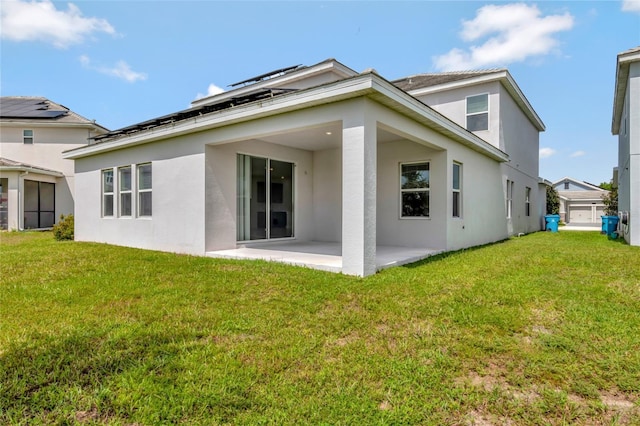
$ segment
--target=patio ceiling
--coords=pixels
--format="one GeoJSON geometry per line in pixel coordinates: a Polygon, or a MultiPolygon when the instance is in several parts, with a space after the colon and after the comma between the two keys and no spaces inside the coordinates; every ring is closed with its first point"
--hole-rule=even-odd
{"type": "MultiPolygon", "coordinates": [[[[320,126],[309,128],[299,129],[285,133],[267,136],[259,138],[259,140],[270,143],[288,146],[311,151],[317,151],[341,147],[342,139],[342,126],[341,122],[331,122],[320,126]]],[[[378,143],[390,142],[404,139],[403,137],[395,134],[388,130],[378,127],[377,134],[378,143]]]]}

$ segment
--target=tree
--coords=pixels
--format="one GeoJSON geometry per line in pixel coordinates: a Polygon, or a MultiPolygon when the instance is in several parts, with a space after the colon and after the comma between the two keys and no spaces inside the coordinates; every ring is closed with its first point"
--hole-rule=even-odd
{"type": "Polygon", "coordinates": [[[601,189],[604,189],[610,191],[613,189],[613,183],[611,182],[603,182],[598,185],[601,189]]]}
{"type": "Polygon", "coordinates": [[[559,214],[559,208],[560,204],[558,192],[551,186],[546,186],[546,214],[559,214]]]}
{"type": "Polygon", "coordinates": [[[618,213],[618,190],[617,186],[612,186],[611,190],[606,194],[602,196],[602,200],[605,205],[604,213],[608,216],[616,216],[618,213]]]}

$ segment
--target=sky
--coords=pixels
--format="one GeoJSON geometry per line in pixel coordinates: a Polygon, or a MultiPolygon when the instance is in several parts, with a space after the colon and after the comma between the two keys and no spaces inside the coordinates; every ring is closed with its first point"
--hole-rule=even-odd
{"type": "Polygon", "coordinates": [[[98,1],[0,0],[0,95],[5,96],[44,96],[112,130],[187,108],[194,99],[228,89],[228,85],[272,70],[295,65],[312,65],[332,57],[358,72],[372,67],[383,77],[392,80],[421,73],[507,67],[547,128],[540,136],[540,176],[553,182],[566,176],[596,184],[610,181],[617,158],[617,138],[610,134],[617,53],[640,46],[640,0],[510,2],[506,1],[183,1],[98,1]]]}

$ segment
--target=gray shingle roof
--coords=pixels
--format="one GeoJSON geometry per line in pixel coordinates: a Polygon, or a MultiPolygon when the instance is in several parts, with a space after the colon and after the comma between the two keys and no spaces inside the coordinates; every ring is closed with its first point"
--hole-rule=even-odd
{"type": "Polygon", "coordinates": [[[393,84],[405,91],[410,91],[426,87],[435,86],[485,75],[492,74],[497,72],[506,71],[506,69],[493,69],[489,70],[484,70],[437,73],[431,73],[419,74],[392,81],[393,84]]]}

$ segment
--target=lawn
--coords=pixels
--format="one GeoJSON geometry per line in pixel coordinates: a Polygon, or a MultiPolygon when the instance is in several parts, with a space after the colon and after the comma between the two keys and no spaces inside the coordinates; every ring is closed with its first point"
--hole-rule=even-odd
{"type": "Polygon", "coordinates": [[[0,423],[5,424],[308,424],[559,425],[640,424],[640,249],[610,240],[598,233],[538,233],[479,248],[440,255],[413,265],[390,269],[363,279],[266,262],[210,259],[88,243],[55,242],[50,233],[0,233],[0,423]]]}

